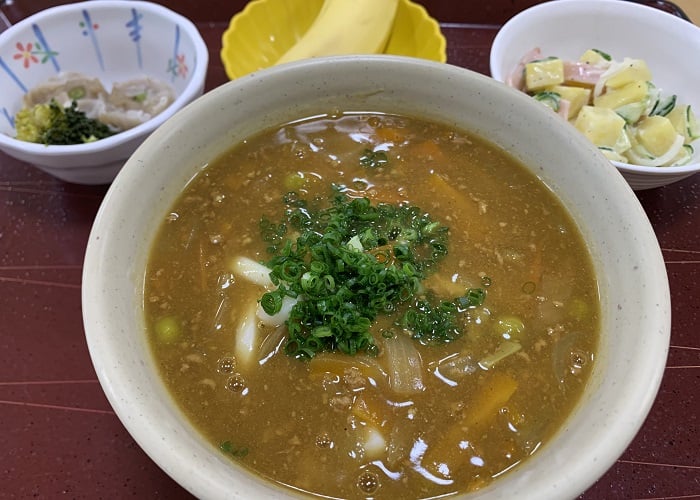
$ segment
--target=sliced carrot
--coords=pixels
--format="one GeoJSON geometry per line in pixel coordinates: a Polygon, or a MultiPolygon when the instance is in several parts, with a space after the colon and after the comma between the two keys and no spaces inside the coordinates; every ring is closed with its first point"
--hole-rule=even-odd
{"type": "Polygon", "coordinates": [[[355,368],[359,370],[365,378],[371,378],[380,383],[386,379],[385,375],[374,358],[370,358],[357,355],[355,356],[348,356],[335,353],[319,353],[308,362],[311,377],[318,377],[326,373],[330,373],[339,377],[342,377],[348,369],[355,368]]]}
{"type": "Polygon", "coordinates": [[[506,405],[516,390],[518,385],[516,381],[508,375],[498,372],[488,372],[480,384],[476,394],[468,403],[467,408],[459,420],[431,445],[430,442],[422,461],[423,466],[430,472],[438,477],[451,478],[456,471],[470,459],[469,448],[462,443],[469,442],[493,422],[501,408],[506,405]]]}
{"type": "Polygon", "coordinates": [[[378,142],[382,143],[386,143],[401,144],[405,139],[405,135],[403,131],[394,127],[380,127],[376,128],[374,132],[378,142]]]}
{"type": "Polygon", "coordinates": [[[421,142],[415,143],[410,147],[411,154],[415,155],[419,157],[436,161],[444,161],[445,156],[439,145],[433,140],[426,140],[421,142]]]}
{"type": "Polygon", "coordinates": [[[435,199],[448,204],[453,208],[454,215],[458,216],[460,221],[464,222],[468,226],[481,217],[477,203],[471,199],[452,185],[441,175],[433,172],[428,178],[429,185],[435,193],[435,199]]]}

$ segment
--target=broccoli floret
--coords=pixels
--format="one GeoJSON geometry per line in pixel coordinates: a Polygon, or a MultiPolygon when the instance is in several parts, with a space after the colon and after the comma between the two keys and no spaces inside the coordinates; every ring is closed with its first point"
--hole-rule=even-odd
{"type": "Polygon", "coordinates": [[[20,110],[15,118],[16,139],[49,145],[66,145],[92,142],[115,134],[105,123],[87,117],[84,112],[78,110],[76,101],[72,102],[70,107],[63,107],[53,100],[47,104],[40,104],[20,110]]]}

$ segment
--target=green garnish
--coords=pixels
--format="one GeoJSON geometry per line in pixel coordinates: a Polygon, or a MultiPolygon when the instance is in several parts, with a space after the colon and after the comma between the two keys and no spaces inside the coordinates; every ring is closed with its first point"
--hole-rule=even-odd
{"type": "Polygon", "coordinates": [[[145,91],[143,92],[132,96],[132,100],[136,102],[141,103],[145,101],[147,97],[147,92],[145,91]]]}
{"type": "Polygon", "coordinates": [[[248,455],[249,451],[247,447],[237,447],[233,445],[230,441],[225,441],[220,444],[219,447],[221,451],[228,455],[238,459],[243,458],[248,455]]]}
{"type": "Polygon", "coordinates": [[[67,92],[68,97],[72,100],[76,100],[85,97],[86,93],[86,91],[84,87],[80,86],[72,88],[67,92]]]}
{"type": "Polygon", "coordinates": [[[68,145],[92,142],[115,134],[106,124],[94,119],[88,118],[84,112],[78,110],[75,99],[69,107],[63,107],[54,100],[47,104],[38,104],[30,108],[24,108],[17,113],[15,120],[15,128],[17,132],[16,139],[48,145],[68,145]]]}
{"type": "Polygon", "coordinates": [[[459,297],[454,301],[459,309],[464,310],[481,306],[484,302],[486,295],[486,290],[481,288],[469,288],[464,296],[459,297]]]}
{"type": "Polygon", "coordinates": [[[351,355],[362,351],[370,353],[377,352],[370,330],[373,321],[381,313],[403,312],[397,325],[409,330],[414,338],[424,343],[449,342],[461,334],[456,324],[456,313],[483,303],[485,292],[472,290],[454,301],[443,301],[433,305],[426,297],[418,296],[422,289],[421,282],[431,270],[447,253],[448,229],[415,206],[380,203],[373,206],[368,198],[351,199],[338,186],[327,200],[315,199],[311,202],[299,198],[296,193],[288,193],[284,199],[286,207],[284,220],[277,225],[264,217],[261,221],[261,229],[264,240],[270,243],[269,251],[275,255],[267,264],[271,271],[270,276],[277,289],[262,295],[261,305],[267,314],[276,314],[280,310],[284,296],[301,297],[293,307],[287,321],[288,339],[285,348],[286,353],[297,358],[312,358],[317,352],[338,350],[351,355]],[[298,235],[294,240],[286,236],[290,228],[298,235]]]}
{"type": "Polygon", "coordinates": [[[375,169],[376,168],[388,166],[389,161],[385,152],[383,151],[374,151],[367,148],[363,153],[360,158],[360,163],[363,167],[375,169]]]}
{"type": "Polygon", "coordinates": [[[458,310],[457,306],[454,302],[448,301],[440,302],[436,307],[426,300],[420,299],[415,302],[414,307],[408,309],[405,313],[403,317],[401,326],[413,333],[413,338],[425,343],[431,343],[448,342],[454,340],[462,334],[456,324],[456,314],[458,310]]]}

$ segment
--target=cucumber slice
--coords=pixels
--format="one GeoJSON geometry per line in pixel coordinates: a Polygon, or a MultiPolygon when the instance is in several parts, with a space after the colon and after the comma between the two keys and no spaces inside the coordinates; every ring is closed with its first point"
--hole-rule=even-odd
{"type": "Polygon", "coordinates": [[[676,104],[677,96],[672,94],[670,97],[662,97],[657,100],[652,110],[649,114],[651,116],[657,115],[661,116],[665,116],[669,114],[674,108],[676,104]]]}
{"type": "Polygon", "coordinates": [[[561,97],[558,93],[550,91],[544,91],[536,93],[533,97],[534,99],[542,103],[553,110],[553,111],[558,112],[560,108],[560,103],[561,97]]]}
{"type": "Polygon", "coordinates": [[[648,98],[646,112],[643,114],[650,115],[652,110],[657,106],[660,99],[661,98],[660,91],[651,81],[647,81],[648,98]]]}
{"type": "Polygon", "coordinates": [[[681,149],[676,157],[671,161],[670,166],[681,166],[689,164],[691,162],[694,152],[694,148],[690,145],[686,143],[681,149]]]}
{"type": "Polygon", "coordinates": [[[697,120],[692,110],[690,104],[686,109],[686,116],[687,136],[691,142],[699,138],[700,138],[700,125],[697,120]]]}
{"type": "Polygon", "coordinates": [[[603,59],[607,61],[612,61],[612,57],[608,54],[601,50],[594,48],[590,50],[596,53],[603,59]]]}
{"type": "Polygon", "coordinates": [[[615,109],[615,112],[624,119],[626,123],[632,125],[639,121],[644,114],[647,108],[647,104],[646,101],[637,101],[639,102],[630,103],[622,106],[615,109]]]}
{"type": "Polygon", "coordinates": [[[672,123],[677,132],[685,137],[685,143],[689,144],[700,137],[700,126],[690,106],[683,104],[677,104],[675,108],[666,116],[672,123]]]}

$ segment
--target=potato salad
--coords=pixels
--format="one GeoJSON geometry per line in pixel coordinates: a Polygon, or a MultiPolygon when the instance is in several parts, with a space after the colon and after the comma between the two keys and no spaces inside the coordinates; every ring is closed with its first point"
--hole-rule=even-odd
{"type": "Polygon", "coordinates": [[[611,160],[643,166],[663,167],[684,165],[690,162],[694,153],[693,142],[700,137],[700,129],[690,105],[685,104],[675,95],[666,94],[653,83],[651,72],[645,60],[625,57],[621,61],[598,49],[588,49],[575,61],[552,56],[543,56],[538,47],[525,54],[505,83],[530,95],[569,121],[611,160]]]}

